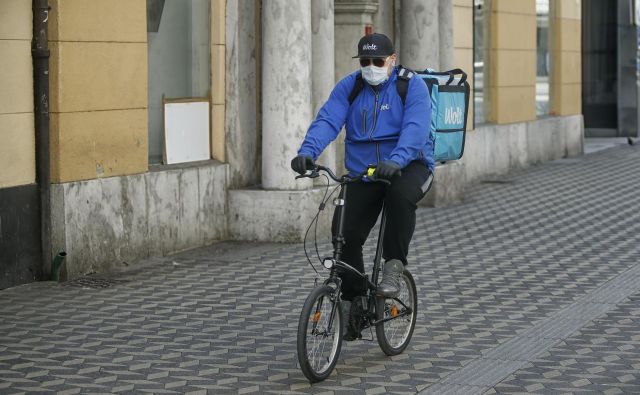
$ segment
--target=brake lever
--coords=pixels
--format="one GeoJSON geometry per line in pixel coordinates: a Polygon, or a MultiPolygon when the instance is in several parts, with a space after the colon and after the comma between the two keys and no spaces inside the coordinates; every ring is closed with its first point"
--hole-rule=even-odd
{"type": "Polygon", "coordinates": [[[367,179],[373,182],[379,182],[387,185],[391,185],[391,181],[387,180],[387,179],[371,176],[366,176],[367,179]]]}
{"type": "Polygon", "coordinates": [[[311,173],[307,174],[307,173],[296,176],[295,179],[306,178],[315,178],[319,177],[320,173],[316,170],[312,170],[311,173]]]}

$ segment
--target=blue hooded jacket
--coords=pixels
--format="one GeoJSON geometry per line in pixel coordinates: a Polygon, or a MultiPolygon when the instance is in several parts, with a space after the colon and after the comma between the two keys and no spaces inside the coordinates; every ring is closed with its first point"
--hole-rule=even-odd
{"type": "Polygon", "coordinates": [[[348,98],[354,86],[359,70],[345,77],[338,83],[310,126],[298,154],[312,157],[315,161],[328,144],[336,138],[342,128],[346,123],[345,154],[345,166],[351,176],[360,174],[366,170],[369,165],[388,160],[395,161],[402,169],[412,161],[421,160],[433,173],[434,169],[433,150],[433,143],[430,137],[431,109],[431,101],[426,84],[420,78],[414,77],[409,80],[406,99],[404,105],[396,89],[397,68],[394,68],[388,80],[376,87],[371,86],[364,81],[364,87],[350,106],[348,98]]]}

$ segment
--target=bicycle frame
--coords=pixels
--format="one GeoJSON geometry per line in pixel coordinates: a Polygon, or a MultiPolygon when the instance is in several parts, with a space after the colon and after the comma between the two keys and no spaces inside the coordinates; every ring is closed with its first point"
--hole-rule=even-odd
{"type": "Polygon", "coordinates": [[[330,278],[337,277],[337,267],[342,266],[348,266],[353,272],[357,273],[367,281],[367,288],[371,291],[377,290],[377,285],[379,278],[379,274],[381,270],[381,262],[383,246],[383,241],[386,222],[386,210],[383,202],[381,213],[380,226],[377,240],[376,251],[374,258],[374,263],[370,280],[365,274],[363,275],[346,263],[341,260],[342,250],[344,243],[344,222],[346,206],[346,199],[348,187],[348,183],[341,183],[341,190],[337,199],[338,220],[337,231],[334,240],[334,252],[333,257],[335,261],[341,264],[332,266],[330,278]]]}
{"type": "MultiPolygon", "coordinates": [[[[368,324],[372,326],[398,318],[412,313],[411,307],[406,306],[404,302],[397,298],[392,298],[405,308],[403,311],[395,317],[390,317],[385,319],[375,320],[375,294],[381,270],[381,262],[383,250],[383,242],[387,216],[385,204],[382,205],[380,223],[371,277],[369,278],[366,273],[361,273],[345,262],[341,260],[344,243],[344,225],[348,184],[360,180],[364,174],[352,179],[345,176],[339,178],[327,168],[318,165],[311,177],[317,176],[319,170],[323,170],[335,181],[340,183],[340,191],[338,197],[333,201],[336,207],[338,219],[336,235],[333,238],[334,251],[333,252],[333,264],[331,268],[329,278],[324,281],[324,285],[335,284],[336,288],[336,298],[341,301],[341,284],[342,280],[338,275],[338,268],[342,267],[355,273],[361,277],[362,281],[366,281],[367,290],[367,294],[362,296],[367,300],[365,311],[368,324]]],[[[329,324],[330,328],[333,323],[333,310],[329,324]]],[[[388,183],[388,181],[382,180],[377,180],[384,182],[388,183]]]]}
{"type": "MultiPolygon", "coordinates": [[[[371,180],[390,184],[389,180],[377,179],[373,167],[357,177],[342,176],[338,177],[329,169],[319,165],[307,172],[296,177],[317,178],[321,170],[338,183],[329,194],[330,183],[327,181],[327,188],[316,215],[305,233],[304,244],[305,256],[318,276],[320,276],[307,253],[306,246],[307,235],[324,208],[329,200],[339,190],[338,196],[332,201],[335,206],[334,219],[332,226],[333,256],[321,258],[318,251],[317,237],[315,241],[316,253],[323,266],[330,271],[329,276],[320,287],[316,278],[315,287],[304,303],[298,325],[297,348],[300,367],[305,376],[313,383],[326,379],[336,365],[343,341],[362,339],[362,331],[369,328],[373,337],[374,326],[378,342],[383,352],[390,356],[399,355],[408,345],[415,326],[415,308],[410,307],[397,297],[391,298],[379,295],[377,291],[382,268],[383,244],[387,219],[386,205],[382,202],[379,230],[371,277],[365,271],[361,272],[342,260],[345,243],[344,233],[347,207],[347,199],[351,183],[367,177],[371,180]],[[344,309],[349,305],[341,303],[341,293],[342,279],[346,270],[356,273],[355,282],[361,281],[364,291],[364,295],[356,297],[352,306],[356,307],[345,314],[344,309]],[[399,329],[395,324],[389,327],[383,323],[408,315],[412,315],[399,332],[400,336],[397,340],[394,336],[399,329]],[[325,354],[326,344],[330,344],[325,354]]],[[[406,302],[413,306],[416,299],[416,292],[413,277],[406,271],[403,276],[408,288],[411,302],[406,302]]]]}

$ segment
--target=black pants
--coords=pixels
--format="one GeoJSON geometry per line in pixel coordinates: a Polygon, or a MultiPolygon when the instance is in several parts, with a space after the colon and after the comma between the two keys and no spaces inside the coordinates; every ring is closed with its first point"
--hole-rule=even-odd
{"type": "MultiPolygon", "coordinates": [[[[387,261],[391,259],[398,259],[406,265],[409,245],[415,228],[415,211],[418,203],[424,196],[430,186],[431,172],[422,162],[414,161],[402,170],[402,174],[393,178],[391,183],[388,187],[384,184],[371,182],[360,182],[349,184],[347,188],[345,207],[345,217],[343,233],[345,240],[342,252],[342,260],[360,271],[364,273],[364,266],[362,248],[371,230],[376,223],[384,201],[387,212],[386,226],[383,242],[383,258],[387,261]]],[[[350,300],[355,296],[363,294],[366,290],[366,284],[354,274],[347,271],[341,273],[343,299],[350,300]]],[[[338,219],[336,210],[333,218],[332,233],[335,240],[338,219]]]]}

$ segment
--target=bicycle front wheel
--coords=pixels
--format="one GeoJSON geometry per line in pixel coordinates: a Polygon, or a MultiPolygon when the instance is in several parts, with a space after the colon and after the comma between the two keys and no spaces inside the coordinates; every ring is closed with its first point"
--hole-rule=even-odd
{"type": "Polygon", "coordinates": [[[384,353],[390,356],[397,355],[403,352],[410,342],[415,325],[417,316],[417,294],[414,280],[409,271],[405,270],[400,281],[400,292],[396,298],[390,298],[378,297],[376,300],[376,314],[378,320],[384,320],[376,325],[376,335],[378,343],[384,353]]]}
{"type": "Polygon", "coordinates": [[[334,288],[324,285],[315,288],[306,299],[301,312],[298,328],[297,339],[297,352],[301,370],[311,383],[322,381],[330,375],[337,362],[341,348],[343,332],[343,318],[339,303],[336,297],[334,288]]]}

